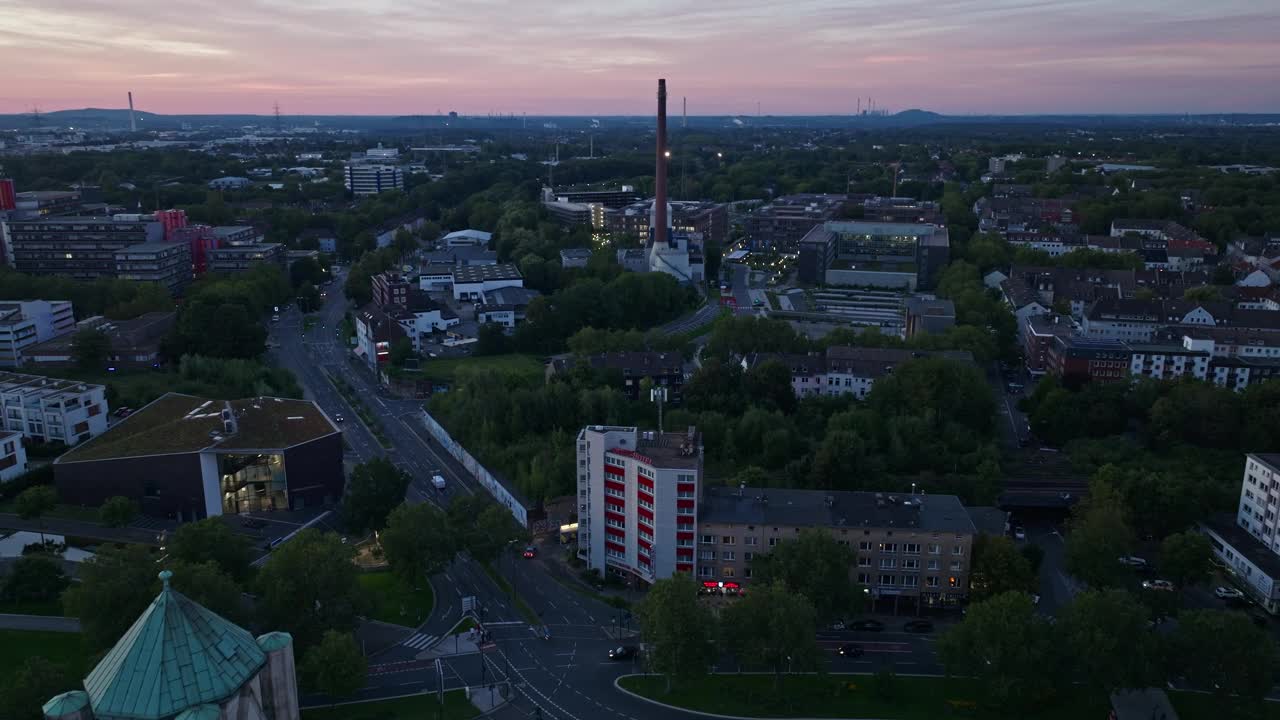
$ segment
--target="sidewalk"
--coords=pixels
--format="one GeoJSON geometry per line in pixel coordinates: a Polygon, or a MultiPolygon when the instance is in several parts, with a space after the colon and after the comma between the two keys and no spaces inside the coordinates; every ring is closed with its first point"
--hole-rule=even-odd
{"type": "Polygon", "coordinates": [[[486,686],[480,686],[468,688],[469,696],[472,704],[479,710],[481,715],[486,715],[495,711],[505,705],[508,701],[504,694],[507,690],[503,683],[496,683],[486,686]]]}
{"type": "Polygon", "coordinates": [[[36,520],[25,520],[14,514],[0,512],[0,528],[38,532],[88,538],[102,541],[154,545],[158,544],[156,531],[131,527],[112,528],[96,523],[47,517],[36,520]]]}

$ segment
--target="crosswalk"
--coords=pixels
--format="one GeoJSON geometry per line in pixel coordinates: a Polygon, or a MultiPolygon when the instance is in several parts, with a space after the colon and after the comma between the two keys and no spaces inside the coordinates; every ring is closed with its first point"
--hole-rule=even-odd
{"type": "Polygon", "coordinates": [[[424,650],[434,642],[437,636],[432,635],[428,635],[421,633],[417,633],[400,644],[415,650],[424,650]]]}

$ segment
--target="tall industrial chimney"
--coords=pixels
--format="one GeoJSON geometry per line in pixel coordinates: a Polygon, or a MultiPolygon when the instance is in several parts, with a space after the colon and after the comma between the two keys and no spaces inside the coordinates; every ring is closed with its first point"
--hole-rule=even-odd
{"type": "Polygon", "coordinates": [[[653,211],[654,226],[651,231],[650,244],[658,242],[666,243],[668,241],[667,194],[667,168],[666,91],[665,79],[658,79],[657,131],[656,152],[654,212],[653,211]]]}
{"type": "Polygon", "coordinates": [[[130,129],[131,132],[136,132],[136,120],[131,91],[128,91],[128,98],[129,107],[130,129]]]}

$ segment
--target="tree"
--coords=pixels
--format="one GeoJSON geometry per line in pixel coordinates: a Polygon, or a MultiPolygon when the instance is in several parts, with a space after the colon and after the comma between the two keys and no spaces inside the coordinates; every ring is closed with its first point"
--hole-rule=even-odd
{"type": "MultiPolygon", "coordinates": [[[[190,563],[172,559],[164,566],[172,572],[171,586],[175,590],[217,614],[237,624],[244,625],[250,620],[244,600],[242,587],[214,562],[190,563]]],[[[150,584],[153,597],[158,591],[154,578],[150,584]]]]}
{"type": "Polygon", "coordinates": [[[1260,701],[1272,688],[1276,681],[1277,653],[1275,642],[1266,632],[1256,627],[1244,613],[1212,610],[1192,610],[1181,612],[1173,643],[1175,667],[1195,686],[1211,691],[1220,698],[1229,695],[1237,695],[1252,701],[1260,701]]]}
{"type": "Polygon", "coordinates": [[[240,583],[248,579],[251,567],[251,549],[245,537],[233,531],[231,527],[220,518],[207,518],[202,520],[181,525],[168,541],[165,548],[172,559],[195,565],[206,562],[213,562],[225,573],[240,583]]]}
{"type": "Polygon", "coordinates": [[[1025,710],[1045,698],[1051,691],[1055,676],[1053,641],[1048,623],[1036,614],[1029,595],[1019,592],[1008,592],[971,605],[964,620],[942,634],[937,643],[938,652],[948,675],[976,675],[988,700],[1006,711],[1025,710]]]}
{"type": "Polygon", "coordinates": [[[466,549],[472,557],[483,562],[495,559],[503,548],[526,537],[524,529],[517,524],[510,512],[484,495],[459,495],[454,498],[447,510],[447,524],[459,547],[466,549]]]}
{"type": "Polygon", "coordinates": [[[1167,536],[1162,543],[1159,566],[1163,576],[1179,586],[1186,586],[1198,584],[1209,576],[1212,556],[1212,548],[1207,537],[1197,532],[1190,531],[1167,536]]]}
{"type": "Polygon", "coordinates": [[[1006,536],[991,536],[981,533],[975,540],[972,553],[972,569],[971,588],[975,599],[983,599],[1012,591],[1031,592],[1035,587],[1036,579],[1028,560],[1018,549],[1013,541],[1006,536]]]}
{"type": "MultiPolygon", "coordinates": [[[[57,506],[58,498],[56,490],[52,485],[38,485],[25,490],[18,495],[15,502],[16,510],[19,517],[25,520],[38,520],[49,511],[57,506]]],[[[44,544],[43,523],[41,519],[40,527],[41,543],[44,544]]]]}
{"type": "Polygon", "coordinates": [[[856,591],[855,585],[849,578],[849,571],[854,559],[850,549],[836,541],[830,533],[821,529],[804,529],[795,540],[780,542],[766,554],[756,555],[753,585],[780,583],[791,592],[809,598],[813,604],[817,619],[824,622],[855,611],[855,603],[859,601],[861,594],[856,591]]]}
{"type": "Polygon", "coordinates": [[[3,585],[3,597],[7,600],[20,603],[29,602],[45,602],[57,599],[68,585],[68,580],[58,559],[42,554],[23,555],[14,562],[12,568],[3,585]]]}
{"type": "Polygon", "coordinates": [[[1105,697],[1115,690],[1147,687],[1158,680],[1159,650],[1147,625],[1149,614],[1146,608],[1130,594],[1122,590],[1085,591],[1076,597],[1060,616],[1058,627],[1073,668],[1073,675],[1091,686],[1096,696],[1105,697]]]}
{"type": "Polygon", "coordinates": [[[392,342],[389,359],[392,365],[396,367],[404,367],[406,361],[414,357],[414,352],[412,340],[407,337],[402,337],[397,338],[392,342]]]}
{"type": "Polygon", "coordinates": [[[480,326],[477,335],[477,341],[474,348],[475,356],[487,356],[504,354],[511,351],[511,343],[503,327],[496,323],[489,322],[480,326]]]}
{"type": "Polygon", "coordinates": [[[814,607],[805,596],[790,591],[783,583],[775,581],[769,584],[753,583],[751,591],[737,602],[724,609],[722,617],[723,645],[735,655],[741,665],[771,669],[774,673],[774,690],[780,690],[782,673],[795,671],[810,672],[819,669],[820,657],[814,632],[817,622],[814,607]]]}
{"type": "Polygon", "coordinates": [[[1123,515],[1123,502],[1118,492],[1108,483],[1095,478],[1090,484],[1090,497],[1073,510],[1070,535],[1066,544],[1065,563],[1068,572],[1092,588],[1101,588],[1116,584],[1123,575],[1123,567],[1117,559],[1130,554],[1134,540],[1133,535],[1123,515]]]}
{"type": "Polygon", "coordinates": [[[110,358],[112,347],[110,337],[104,332],[94,329],[87,329],[77,332],[72,338],[72,356],[78,367],[83,370],[90,371],[100,371],[104,369],[110,358]]]}
{"type": "Polygon", "coordinates": [[[390,512],[385,529],[380,535],[380,541],[393,573],[411,587],[419,587],[431,576],[443,570],[454,557],[457,539],[451,530],[444,513],[427,503],[414,505],[402,504],[390,512]]]}
{"type": "Polygon", "coordinates": [[[715,623],[709,609],[700,604],[698,598],[698,585],[687,575],[681,574],[657,581],[637,608],[637,614],[645,641],[649,644],[649,670],[665,675],[667,692],[671,689],[673,678],[692,681],[702,677],[715,658],[716,652],[713,642],[715,623]]]}
{"type": "Polygon", "coordinates": [[[137,515],[139,510],[136,501],[122,496],[115,496],[108,499],[100,508],[99,515],[102,522],[106,526],[115,528],[127,526],[137,515]]]}
{"type": "Polygon", "coordinates": [[[70,587],[63,596],[67,615],[79,618],[88,649],[93,652],[111,647],[124,633],[153,600],[158,569],[148,548],[141,545],[107,545],[100,548],[93,558],[81,563],[78,573],[80,582],[70,587]]]}
{"type": "Polygon", "coordinates": [[[311,691],[321,693],[332,699],[349,697],[365,685],[367,674],[367,662],[353,634],[330,630],[325,632],[321,641],[307,651],[300,668],[305,686],[311,691]]]}
{"type": "Polygon", "coordinates": [[[387,526],[387,518],[393,509],[403,502],[411,477],[383,455],[354,467],[349,479],[343,503],[342,515],[345,526],[353,533],[362,533],[368,530],[379,530],[387,526]]]}
{"type": "Polygon", "coordinates": [[[18,670],[9,679],[0,691],[0,716],[10,720],[40,720],[44,717],[41,708],[43,704],[56,695],[70,688],[72,681],[69,677],[64,666],[53,663],[41,656],[31,656],[26,659],[18,670]]]}
{"type": "Polygon", "coordinates": [[[326,631],[352,632],[357,624],[357,617],[363,609],[363,594],[357,578],[353,546],[343,543],[338,535],[307,528],[276,548],[258,574],[259,613],[264,625],[290,632],[302,648],[318,642],[326,631]]]}

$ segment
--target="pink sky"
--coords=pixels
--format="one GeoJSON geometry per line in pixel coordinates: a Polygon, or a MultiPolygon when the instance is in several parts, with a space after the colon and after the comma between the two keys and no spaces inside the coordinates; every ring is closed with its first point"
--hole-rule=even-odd
{"type": "Polygon", "coordinates": [[[922,108],[947,113],[1280,112],[1280,6],[1261,0],[757,0],[705,3],[671,0],[584,2],[522,0],[0,0],[0,114],[85,107],[124,107],[130,89],[139,109],[162,113],[270,113],[275,102],[288,114],[411,114],[415,113],[646,114],[652,112],[655,78],[667,77],[675,110],[687,95],[690,114],[753,114],[759,101],[765,114],[852,113],[860,96],[891,110],[922,108]]]}

